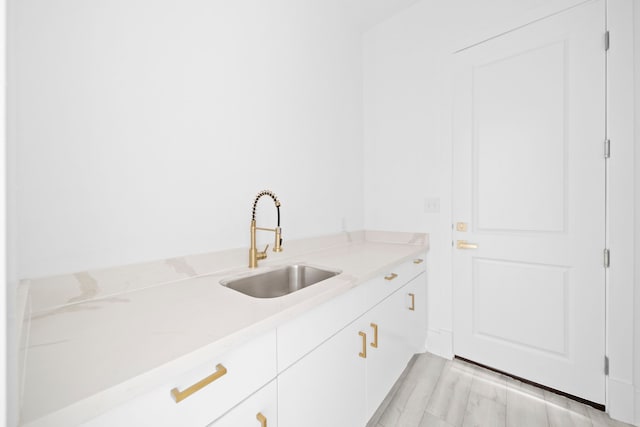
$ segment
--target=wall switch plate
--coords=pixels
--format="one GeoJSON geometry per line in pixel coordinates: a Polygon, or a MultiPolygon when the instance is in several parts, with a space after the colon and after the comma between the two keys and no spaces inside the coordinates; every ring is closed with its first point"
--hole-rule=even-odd
{"type": "Polygon", "coordinates": [[[437,198],[428,197],[424,199],[424,213],[439,213],[440,211],[440,200],[441,199],[437,198]]]}

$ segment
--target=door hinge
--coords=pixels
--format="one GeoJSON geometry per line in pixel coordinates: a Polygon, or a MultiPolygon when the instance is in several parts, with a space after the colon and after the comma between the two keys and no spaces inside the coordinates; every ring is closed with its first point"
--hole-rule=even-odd
{"type": "Polygon", "coordinates": [[[605,356],[604,361],[604,371],[605,375],[609,375],[609,360],[608,356],[605,356]]]}
{"type": "Polygon", "coordinates": [[[606,141],[605,139],[604,150],[604,158],[606,159],[610,158],[610,141],[608,138],[606,141]]]}
{"type": "Polygon", "coordinates": [[[610,253],[609,249],[604,249],[604,266],[605,268],[609,268],[610,266],[610,253]]]}
{"type": "Polygon", "coordinates": [[[605,44],[605,51],[608,51],[610,47],[610,35],[609,31],[606,31],[605,34],[604,42],[605,44]]]}

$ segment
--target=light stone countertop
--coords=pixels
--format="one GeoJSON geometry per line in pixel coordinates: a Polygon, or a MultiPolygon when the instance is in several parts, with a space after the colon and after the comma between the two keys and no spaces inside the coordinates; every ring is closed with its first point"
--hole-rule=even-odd
{"type": "Polygon", "coordinates": [[[254,272],[263,271],[283,264],[302,263],[342,270],[341,274],[283,297],[268,299],[253,298],[219,285],[220,280],[249,273],[247,249],[235,250],[102,270],[28,281],[23,283],[29,290],[21,352],[24,369],[21,424],[32,426],[75,425],[92,418],[166,382],[170,378],[211,360],[228,350],[249,340],[376,276],[388,273],[390,268],[428,250],[428,236],[423,234],[363,231],[319,238],[291,241],[280,254],[270,253],[254,272]]]}

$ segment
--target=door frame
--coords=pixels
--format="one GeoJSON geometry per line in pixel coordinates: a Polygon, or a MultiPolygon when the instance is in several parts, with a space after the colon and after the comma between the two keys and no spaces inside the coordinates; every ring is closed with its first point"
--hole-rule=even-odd
{"type": "Polygon", "coordinates": [[[469,239],[479,243],[480,251],[460,251],[455,247],[452,256],[454,354],[561,391],[604,411],[606,401],[605,355],[606,351],[606,274],[602,254],[606,246],[606,161],[603,149],[606,136],[606,101],[605,0],[592,0],[462,50],[455,54],[453,153],[453,221],[470,221],[470,234],[454,232],[454,239],[469,239]],[[507,141],[514,138],[534,156],[534,162],[544,162],[552,150],[560,150],[559,157],[552,154],[548,171],[542,172],[507,141]],[[515,130],[521,125],[539,127],[536,123],[552,111],[555,118],[528,137],[520,138],[515,130]],[[547,78],[538,83],[553,91],[537,98],[525,82],[539,73],[547,78]],[[522,75],[504,87],[505,73],[536,61],[535,72],[521,68],[522,75]],[[508,108],[495,101],[504,98],[508,104],[520,105],[524,96],[522,111],[511,116],[508,108]],[[517,120],[505,129],[495,123],[502,118],[517,120]],[[527,205],[525,212],[519,202],[505,202],[504,210],[493,205],[512,198],[527,205]],[[489,120],[484,128],[482,107],[477,111],[478,105],[486,105],[489,120]],[[489,172],[499,163],[505,163],[505,171],[489,172]],[[523,93],[504,89],[523,84],[523,93]],[[476,180],[488,179],[483,188],[476,180]],[[531,196],[522,192],[522,187],[532,191],[531,196]],[[526,171],[518,174],[520,161],[526,171]],[[505,323],[503,316],[516,316],[505,323]],[[487,206],[482,200],[485,195],[490,201],[487,206]],[[542,311],[533,306],[549,307],[542,311]]]}
{"type": "MultiPolygon", "coordinates": [[[[636,250],[634,246],[635,235],[640,234],[640,223],[635,217],[640,215],[640,207],[636,215],[636,195],[640,189],[639,174],[635,176],[634,123],[634,86],[634,0],[606,0],[606,27],[611,35],[611,46],[607,54],[606,86],[607,90],[607,138],[611,139],[612,153],[607,165],[607,218],[606,224],[607,246],[611,253],[611,265],[606,271],[606,289],[605,350],[609,360],[609,374],[606,378],[606,410],[613,418],[640,426],[640,380],[634,383],[634,369],[640,371],[640,324],[634,338],[634,311],[640,317],[640,303],[634,303],[634,279],[640,280],[635,274],[635,258],[640,256],[640,247],[636,250]]],[[[563,0],[555,2],[551,1],[536,9],[511,18],[504,23],[470,39],[464,40],[453,53],[533,22],[587,2],[582,0],[563,0]]],[[[449,149],[444,155],[443,175],[449,188],[443,188],[443,195],[452,188],[452,145],[451,134],[448,130],[443,136],[449,149]]],[[[453,340],[431,340],[437,354],[453,357],[453,340]]],[[[443,212],[441,231],[452,240],[452,194],[447,212],[443,212]]],[[[448,267],[452,268],[452,250],[444,257],[448,267]]],[[[443,101],[451,112],[450,89],[443,101]]],[[[452,286],[451,270],[446,277],[448,284],[452,286]]],[[[450,114],[442,120],[450,125],[452,120],[450,114]]],[[[452,300],[448,312],[452,313],[452,300]]]]}
{"type": "MultiPolygon", "coordinates": [[[[634,204],[638,176],[634,177],[634,55],[633,39],[634,0],[606,0],[606,26],[611,35],[611,45],[607,55],[607,136],[611,141],[612,149],[607,168],[607,244],[612,254],[610,267],[607,271],[606,324],[606,348],[610,368],[606,383],[607,412],[615,419],[640,425],[640,384],[634,384],[634,369],[640,369],[640,362],[634,361],[640,359],[640,354],[634,352],[634,312],[639,310],[640,306],[634,307],[634,261],[640,254],[637,247],[634,254],[634,239],[640,225],[635,219],[634,204]]],[[[635,337],[636,347],[640,345],[639,338],[635,337]]],[[[640,31],[638,25],[634,31],[640,31]]]]}

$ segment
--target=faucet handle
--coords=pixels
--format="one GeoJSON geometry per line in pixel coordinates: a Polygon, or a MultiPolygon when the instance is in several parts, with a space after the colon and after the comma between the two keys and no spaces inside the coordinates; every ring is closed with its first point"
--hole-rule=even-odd
{"type": "Polygon", "coordinates": [[[262,260],[267,258],[267,250],[269,245],[267,244],[264,250],[265,251],[257,251],[257,252],[256,256],[257,260],[262,260]]]}

